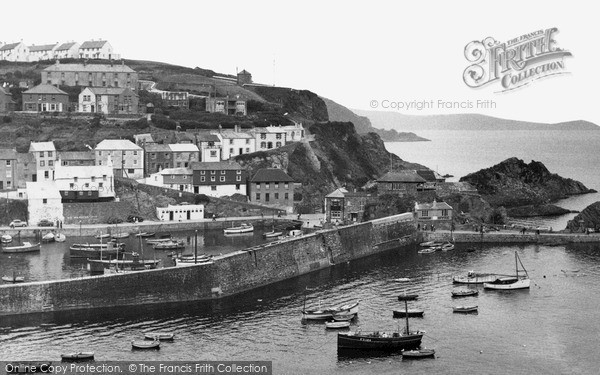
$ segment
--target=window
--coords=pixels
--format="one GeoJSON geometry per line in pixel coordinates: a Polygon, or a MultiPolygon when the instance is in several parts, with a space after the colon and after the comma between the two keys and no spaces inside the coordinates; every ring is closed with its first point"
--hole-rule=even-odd
{"type": "Polygon", "coordinates": [[[103,175],[103,177],[102,177],[105,182],[107,179],[107,175],[103,175]]]}
{"type": "Polygon", "coordinates": [[[44,152],[43,151],[39,153],[40,158],[41,157],[44,157],[44,152]]]}
{"type": "Polygon", "coordinates": [[[265,184],[265,189],[269,189],[270,187],[270,183],[268,182],[266,183],[265,184]]]}
{"type": "Polygon", "coordinates": [[[236,181],[241,181],[241,176],[236,176],[236,181]]]}
{"type": "Polygon", "coordinates": [[[256,185],[256,190],[260,190],[261,184],[259,183],[254,184],[256,185]]]}
{"type": "Polygon", "coordinates": [[[220,177],[220,182],[225,182],[225,177],[223,176],[220,177]]]}
{"type": "Polygon", "coordinates": [[[89,188],[89,183],[85,183],[84,186],[85,188],[89,188]]]}
{"type": "Polygon", "coordinates": [[[52,151],[48,151],[47,154],[48,157],[52,157],[53,156],[53,152],[52,151]]]}
{"type": "Polygon", "coordinates": [[[6,160],[6,166],[10,166],[11,164],[11,160],[6,160]]]}
{"type": "Polygon", "coordinates": [[[236,184],[236,190],[240,190],[240,184],[236,184]]]}
{"type": "MultiPolygon", "coordinates": [[[[8,169],[7,171],[6,169],[6,178],[12,178],[12,170],[8,169]]],[[[10,182],[9,180],[8,182],[10,182]]]]}
{"type": "Polygon", "coordinates": [[[70,183],[69,186],[70,190],[74,190],[75,186],[74,183],[70,183]]]}
{"type": "Polygon", "coordinates": [[[206,179],[203,175],[201,178],[201,182],[205,182],[206,179]]]}
{"type": "Polygon", "coordinates": [[[134,157],[135,156],[137,155],[137,151],[135,149],[133,152],[134,157]]]}
{"type": "Polygon", "coordinates": [[[210,153],[210,157],[215,157],[217,156],[217,152],[213,150],[211,150],[210,153]]]}
{"type": "Polygon", "coordinates": [[[43,198],[42,201],[43,204],[47,204],[47,198],[43,198]]]}
{"type": "Polygon", "coordinates": [[[134,159],[133,162],[134,165],[138,164],[137,163],[137,159],[134,159]]]}
{"type": "Polygon", "coordinates": [[[240,170],[236,170],[236,174],[241,174],[242,171],[240,170]]]}
{"type": "Polygon", "coordinates": [[[250,139],[246,139],[245,143],[248,145],[249,143],[250,145],[250,139]]]}
{"type": "Polygon", "coordinates": [[[40,161],[40,167],[44,167],[45,165],[45,161],[40,161]]]}
{"type": "Polygon", "coordinates": [[[266,139],[266,133],[261,133],[260,135],[260,139],[266,139]]]}
{"type": "Polygon", "coordinates": [[[74,182],[78,182],[78,177],[74,177],[74,182]]]}
{"type": "Polygon", "coordinates": [[[213,185],[211,187],[211,191],[216,191],[217,190],[217,186],[213,185]]]}
{"type": "Polygon", "coordinates": [[[133,169],[128,169],[128,173],[133,174],[135,173],[135,170],[133,169]]]}
{"type": "Polygon", "coordinates": [[[274,183],[274,188],[277,189],[279,189],[279,183],[277,182],[274,183]]]}
{"type": "Polygon", "coordinates": [[[211,182],[212,182],[216,181],[216,177],[212,176],[211,177],[211,182]]]}
{"type": "Polygon", "coordinates": [[[270,194],[268,193],[266,193],[265,196],[265,201],[268,202],[269,202],[270,198],[270,194]]]}
{"type": "Polygon", "coordinates": [[[284,188],[287,189],[289,188],[289,184],[287,182],[284,184],[284,188]]]}
{"type": "Polygon", "coordinates": [[[277,199],[275,200],[279,199],[279,193],[274,193],[274,199],[277,199]]]}
{"type": "Polygon", "coordinates": [[[287,200],[289,199],[289,194],[288,193],[284,193],[284,199],[287,200]]]}
{"type": "Polygon", "coordinates": [[[223,175],[227,173],[226,172],[225,170],[221,170],[221,174],[223,175]]]}
{"type": "Polygon", "coordinates": [[[260,143],[260,147],[262,148],[266,148],[266,141],[265,143],[264,141],[260,143]]]}
{"type": "Polygon", "coordinates": [[[98,184],[99,189],[102,189],[103,188],[103,184],[104,183],[100,182],[98,184]]]}
{"type": "Polygon", "coordinates": [[[229,150],[230,155],[233,155],[234,154],[234,150],[235,149],[231,148],[229,150]]]}
{"type": "Polygon", "coordinates": [[[199,174],[204,175],[205,173],[205,171],[203,170],[199,172],[201,173],[199,174]]]}
{"type": "Polygon", "coordinates": [[[429,214],[428,210],[422,210],[422,215],[420,216],[424,217],[428,217],[429,215],[429,214]]]}
{"type": "Polygon", "coordinates": [[[246,149],[246,153],[250,153],[250,148],[246,148],[245,151],[246,149]]]}
{"type": "Polygon", "coordinates": [[[91,182],[95,182],[95,178],[93,175],[91,178],[91,182]]]}
{"type": "Polygon", "coordinates": [[[53,166],[53,160],[49,160],[48,162],[48,166],[51,167],[53,166]]]}
{"type": "Polygon", "coordinates": [[[216,170],[211,170],[211,174],[213,175],[216,174],[216,170]]]}
{"type": "Polygon", "coordinates": [[[229,143],[231,146],[234,142],[234,140],[233,139],[229,139],[229,143]]]}
{"type": "Polygon", "coordinates": [[[282,139],[282,134],[281,133],[277,133],[276,135],[276,139],[282,139]]]}
{"type": "Polygon", "coordinates": [[[277,148],[281,147],[281,142],[276,142],[276,146],[277,148]]]}
{"type": "Polygon", "coordinates": [[[256,201],[260,201],[260,198],[261,194],[260,193],[256,193],[256,201]]]}

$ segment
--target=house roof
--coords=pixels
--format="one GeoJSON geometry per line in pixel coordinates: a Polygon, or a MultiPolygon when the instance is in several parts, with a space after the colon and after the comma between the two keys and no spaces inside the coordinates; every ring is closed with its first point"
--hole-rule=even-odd
{"type": "Polygon", "coordinates": [[[18,43],[14,43],[3,45],[5,46],[0,47],[0,51],[4,51],[11,50],[18,46],[21,42],[16,42],[18,43]]]}
{"type": "Polygon", "coordinates": [[[438,173],[434,171],[430,170],[416,170],[417,174],[429,182],[435,182],[439,180],[444,180],[444,178],[438,173]]]}
{"type": "Polygon", "coordinates": [[[334,191],[326,196],[326,198],[342,198],[349,192],[344,188],[339,188],[334,191]]]}
{"type": "Polygon", "coordinates": [[[381,182],[394,182],[415,183],[422,183],[427,181],[418,174],[413,170],[406,170],[408,171],[393,172],[389,172],[376,181],[381,182]]]}
{"type": "Polygon", "coordinates": [[[64,160],[95,160],[95,156],[92,150],[89,151],[59,151],[58,154],[59,159],[64,160]]]}
{"type": "Polygon", "coordinates": [[[192,169],[186,168],[167,168],[165,169],[164,169],[159,172],[158,173],[162,175],[192,175],[193,173],[192,169]]]}
{"type": "Polygon", "coordinates": [[[230,130],[223,130],[219,133],[223,138],[232,139],[252,139],[255,137],[252,135],[247,133],[237,132],[230,130]]]}
{"type": "Polygon", "coordinates": [[[53,72],[116,72],[135,73],[135,71],[126,65],[118,64],[111,65],[109,64],[66,64],[59,63],[47,67],[42,71],[53,72]]]}
{"type": "Polygon", "coordinates": [[[151,133],[145,133],[143,134],[138,134],[134,135],[134,140],[135,138],[136,142],[153,143],[154,141],[151,133]]]}
{"type": "Polygon", "coordinates": [[[286,133],[286,130],[279,127],[259,127],[251,130],[255,133],[270,133],[274,134],[281,133],[286,133]]]}
{"type": "MultiPolygon", "coordinates": [[[[98,95],[121,95],[124,91],[129,90],[128,88],[124,87],[115,88],[103,87],[87,87],[86,89],[92,92],[93,94],[98,95]]],[[[137,96],[135,93],[133,94],[137,96]]]]}
{"type": "Polygon", "coordinates": [[[3,160],[10,160],[17,159],[17,153],[16,149],[12,148],[13,149],[1,148],[0,151],[0,159],[3,160]]]}
{"type": "Polygon", "coordinates": [[[98,41],[86,41],[79,47],[82,49],[89,49],[102,48],[107,42],[108,41],[100,40],[98,41]]]}
{"type": "Polygon", "coordinates": [[[26,182],[26,188],[28,200],[43,199],[61,199],[60,192],[56,184],[52,181],[41,181],[39,182],[26,182]]]}
{"type": "Polygon", "coordinates": [[[96,146],[95,150],[142,150],[142,148],[134,143],[128,140],[120,139],[105,139],[96,146]]]}
{"type": "Polygon", "coordinates": [[[251,180],[251,182],[294,182],[294,179],[292,178],[286,173],[282,170],[277,168],[265,168],[263,169],[259,169],[251,180]]]}
{"type": "Polygon", "coordinates": [[[176,144],[169,144],[168,147],[170,147],[171,151],[176,152],[199,152],[199,151],[198,147],[194,144],[188,143],[178,143],[176,144]]]}
{"type": "Polygon", "coordinates": [[[54,47],[57,46],[57,43],[54,44],[34,46],[29,46],[29,48],[30,52],[34,52],[49,51],[53,50],[54,47]]]}
{"type": "Polygon", "coordinates": [[[48,142],[32,142],[30,143],[29,152],[54,151],[56,150],[56,149],[52,140],[48,142]]]}
{"type": "Polygon", "coordinates": [[[73,47],[76,43],[77,42],[67,42],[69,43],[64,43],[57,47],[56,51],[59,51],[68,50],[73,47]]]}
{"type": "Polygon", "coordinates": [[[415,203],[415,209],[418,210],[423,210],[442,209],[453,209],[450,205],[444,202],[436,202],[435,200],[431,203],[415,203]]]}
{"type": "Polygon", "coordinates": [[[55,86],[47,84],[40,84],[22,93],[25,94],[51,94],[68,95],[67,93],[55,86]]]}
{"type": "Polygon", "coordinates": [[[169,145],[165,144],[159,144],[153,143],[151,144],[146,144],[144,148],[146,153],[151,152],[171,152],[169,145]]]}
{"type": "Polygon", "coordinates": [[[221,161],[219,162],[195,162],[191,163],[191,168],[194,170],[242,170],[243,168],[239,163],[231,161],[221,161]]]}
{"type": "Polygon", "coordinates": [[[74,177],[82,178],[97,177],[102,177],[103,175],[112,176],[113,174],[113,170],[112,166],[107,165],[81,166],[66,166],[58,165],[55,167],[55,171],[54,180],[68,179],[72,179],[74,177]]]}
{"type": "Polygon", "coordinates": [[[215,134],[207,132],[196,132],[198,133],[194,133],[197,140],[197,141],[206,142],[219,142],[221,141],[219,137],[215,134]]]}

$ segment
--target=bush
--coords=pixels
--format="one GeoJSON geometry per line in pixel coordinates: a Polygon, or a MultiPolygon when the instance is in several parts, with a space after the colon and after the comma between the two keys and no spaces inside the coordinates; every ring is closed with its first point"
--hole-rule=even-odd
{"type": "Polygon", "coordinates": [[[119,218],[115,217],[109,217],[106,222],[108,223],[106,224],[118,224],[123,222],[123,220],[119,218]]]}
{"type": "Polygon", "coordinates": [[[3,119],[3,123],[10,123],[12,122],[12,118],[9,116],[4,116],[3,119]]]}
{"type": "Polygon", "coordinates": [[[151,117],[153,125],[159,128],[170,130],[176,130],[177,124],[178,123],[174,121],[169,119],[166,116],[162,115],[158,115],[156,114],[151,117]]]}
{"type": "Polygon", "coordinates": [[[141,118],[137,120],[127,121],[126,121],[123,126],[124,128],[133,129],[144,129],[148,127],[150,127],[146,118],[141,118]]]}

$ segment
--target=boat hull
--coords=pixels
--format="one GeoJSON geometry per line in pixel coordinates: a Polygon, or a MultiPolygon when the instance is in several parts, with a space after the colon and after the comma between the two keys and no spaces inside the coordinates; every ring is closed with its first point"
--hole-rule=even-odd
{"type": "Polygon", "coordinates": [[[472,290],[474,291],[466,291],[452,292],[452,297],[455,298],[465,297],[472,296],[476,296],[478,295],[478,291],[472,290]]]}
{"type": "Polygon", "coordinates": [[[406,335],[400,335],[396,333],[389,335],[392,337],[385,337],[372,335],[354,334],[349,334],[339,333],[337,342],[338,346],[338,349],[371,350],[394,350],[411,349],[419,347],[421,343],[423,335],[419,333],[406,335]]]}
{"type": "Polygon", "coordinates": [[[435,356],[435,350],[431,349],[421,349],[419,350],[410,350],[402,351],[402,354],[403,358],[411,359],[426,358],[430,358],[435,356]]]}
{"type": "Polygon", "coordinates": [[[36,243],[38,244],[27,244],[19,246],[15,246],[5,247],[2,248],[2,252],[9,253],[14,253],[33,252],[40,251],[40,243],[36,243]]]}
{"type": "Polygon", "coordinates": [[[526,289],[530,289],[530,279],[520,279],[516,281],[511,283],[487,283],[483,284],[484,289],[501,290],[507,290],[526,289]]]}
{"type": "Polygon", "coordinates": [[[350,326],[350,322],[348,321],[337,321],[335,322],[326,322],[325,325],[327,329],[340,329],[349,328],[350,326]]]}
{"type": "Polygon", "coordinates": [[[424,310],[412,309],[407,310],[409,311],[403,310],[405,311],[399,310],[393,310],[393,317],[397,318],[412,317],[422,317],[424,313],[424,310]]]}
{"type": "Polygon", "coordinates": [[[457,276],[453,277],[453,283],[458,284],[480,284],[489,283],[495,281],[498,277],[498,275],[491,274],[488,274],[484,275],[478,275],[473,277],[465,276],[457,276]]]}
{"type": "Polygon", "coordinates": [[[453,308],[453,312],[458,313],[474,313],[478,311],[478,306],[459,306],[453,308]]]}
{"type": "Polygon", "coordinates": [[[233,227],[224,229],[224,234],[234,234],[249,233],[254,231],[254,227],[251,225],[244,225],[246,226],[233,227]]]}

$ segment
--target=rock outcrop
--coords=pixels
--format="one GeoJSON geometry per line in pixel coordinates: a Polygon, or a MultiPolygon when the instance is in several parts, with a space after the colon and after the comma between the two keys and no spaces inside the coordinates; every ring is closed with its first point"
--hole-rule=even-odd
{"type": "Polygon", "coordinates": [[[468,182],[475,187],[485,200],[495,207],[503,206],[507,208],[526,206],[538,206],[550,203],[569,196],[594,192],[594,190],[589,189],[580,182],[569,178],[564,178],[556,174],[550,173],[546,167],[540,162],[533,161],[528,164],[518,158],[510,158],[490,168],[484,169],[461,178],[460,181],[468,182]]]}
{"type": "Polygon", "coordinates": [[[584,232],[586,228],[591,228],[596,229],[600,228],[600,202],[596,202],[588,206],[571,220],[567,224],[567,229],[568,229],[574,232],[584,232]]]}

